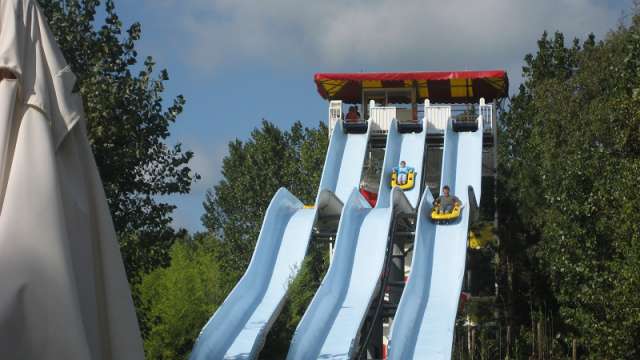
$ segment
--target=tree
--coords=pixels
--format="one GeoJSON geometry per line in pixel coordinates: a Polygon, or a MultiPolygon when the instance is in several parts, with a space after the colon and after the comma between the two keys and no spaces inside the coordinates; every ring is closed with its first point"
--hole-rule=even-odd
{"type": "Polygon", "coordinates": [[[144,309],[145,347],[146,357],[152,359],[187,359],[199,332],[210,316],[222,302],[234,284],[228,281],[226,274],[222,272],[218,262],[219,241],[209,235],[197,234],[193,238],[187,237],[174,243],[170,251],[171,261],[169,267],[156,269],[144,276],[138,289],[141,299],[141,305],[144,309]]]}
{"type": "MultiPolygon", "coordinates": [[[[201,219],[211,234],[221,239],[220,263],[231,282],[235,282],[246,268],[253,251],[268,204],[279,187],[286,187],[304,203],[313,203],[317,192],[328,144],[328,129],[323,123],[317,128],[305,128],[297,121],[289,131],[282,131],[270,122],[263,121],[262,126],[251,133],[251,138],[245,142],[237,140],[229,144],[229,154],[223,161],[223,180],[208,192],[204,205],[206,212],[201,219]]],[[[268,335],[267,343],[259,358],[284,358],[294,331],[319,285],[328,267],[325,248],[312,243],[297,276],[291,279],[288,296],[282,311],[268,335]]]]}
{"type": "MultiPolygon", "coordinates": [[[[538,44],[538,53],[525,57],[524,81],[503,119],[501,154],[503,190],[501,202],[503,256],[519,260],[524,270],[514,275],[528,277],[521,284],[531,306],[549,305],[555,318],[559,319],[556,329],[561,333],[560,343],[566,351],[570,345],[564,339],[577,338],[584,358],[636,358],[640,353],[640,342],[637,338],[640,302],[637,292],[640,282],[637,270],[640,265],[640,194],[637,190],[637,180],[640,175],[640,17],[637,13],[628,27],[621,26],[597,44],[592,35],[581,45],[576,39],[570,47],[565,47],[563,35],[557,32],[551,40],[545,33],[538,44]]],[[[512,293],[512,300],[518,301],[518,296],[512,293]]]]}
{"type": "Polygon", "coordinates": [[[227,252],[224,256],[230,269],[240,274],[247,266],[255,245],[267,206],[278,188],[285,187],[305,203],[312,203],[316,195],[328,143],[327,127],[322,123],[317,129],[305,128],[298,122],[293,125],[289,131],[282,131],[268,121],[263,121],[262,127],[253,131],[249,140],[245,142],[237,140],[229,144],[229,155],[223,159],[222,173],[223,178],[218,185],[208,191],[204,205],[206,211],[202,218],[203,223],[208,230],[222,241],[227,252]]]}
{"type": "Polygon", "coordinates": [[[190,151],[184,151],[179,143],[171,148],[165,142],[169,135],[169,128],[182,111],[185,101],[181,95],[174,99],[172,104],[165,109],[162,94],[169,75],[165,69],[154,75],[154,61],[148,56],[142,65],[138,64],[138,54],[134,46],[141,35],[140,23],[133,23],[123,35],[123,25],[116,14],[114,0],[104,1],[105,20],[101,25],[96,20],[96,11],[102,3],[98,0],[38,0],[49,20],[50,27],[58,42],[67,61],[78,78],[76,86],[83,99],[88,122],[88,134],[105,189],[130,281],[135,281],[141,273],[168,262],[167,252],[176,235],[169,225],[174,206],[157,200],[157,196],[188,192],[193,181],[199,177],[187,166],[194,154],[190,151]]]}
{"type": "MultiPolygon", "coordinates": [[[[156,269],[144,276],[137,290],[140,297],[140,314],[145,342],[146,357],[157,359],[187,358],[202,327],[228,295],[249,260],[269,201],[279,187],[286,186],[304,201],[311,202],[314,198],[319,182],[327,144],[327,128],[323,125],[316,129],[303,128],[300,123],[295,123],[289,131],[282,131],[269,122],[263,121],[261,128],[253,131],[250,140],[230,142],[230,154],[223,160],[223,180],[208,194],[205,206],[208,211],[202,218],[209,230],[208,234],[199,234],[179,240],[172,247],[170,253],[171,261],[169,267],[156,269]]],[[[284,356],[294,330],[326,271],[327,263],[324,248],[312,245],[309,254],[305,259],[298,276],[292,280],[288,300],[270,335],[269,346],[264,353],[278,358],[284,356]]]]}
{"type": "Polygon", "coordinates": [[[275,322],[267,336],[264,347],[260,353],[258,358],[267,360],[274,359],[285,359],[287,354],[296,329],[317,290],[329,267],[329,261],[326,243],[320,243],[312,242],[300,269],[296,277],[291,279],[288,291],[288,296],[284,304],[282,311],[275,322]]]}

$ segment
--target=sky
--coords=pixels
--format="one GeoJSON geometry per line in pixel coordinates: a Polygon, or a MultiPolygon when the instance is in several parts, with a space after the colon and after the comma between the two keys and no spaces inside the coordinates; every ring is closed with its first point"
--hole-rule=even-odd
{"type": "Polygon", "coordinates": [[[543,31],[564,33],[567,40],[576,37],[583,39],[592,32],[600,39],[628,17],[633,0],[448,0],[352,0],[348,1],[254,0],[116,0],[116,10],[126,26],[137,20],[142,24],[142,38],[137,44],[140,57],[152,55],[159,69],[166,68],[171,76],[164,93],[167,102],[180,93],[188,100],[184,111],[170,130],[169,144],[181,143],[196,154],[190,166],[202,176],[189,194],[169,196],[163,199],[178,206],[173,215],[174,225],[194,232],[204,230],[200,220],[205,193],[221,179],[220,169],[229,141],[246,139],[264,118],[286,130],[297,120],[310,128],[327,119],[328,105],[317,93],[312,79],[315,72],[421,71],[504,69],[508,72],[511,94],[521,81],[521,68],[525,54],[535,52],[536,43],[543,31]]]}

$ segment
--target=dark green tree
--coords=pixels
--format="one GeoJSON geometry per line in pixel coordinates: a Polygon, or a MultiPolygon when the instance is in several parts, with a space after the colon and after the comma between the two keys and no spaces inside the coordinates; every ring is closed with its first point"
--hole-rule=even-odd
{"type": "Polygon", "coordinates": [[[192,182],[199,177],[187,166],[193,155],[192,151],[184,151],[179,143],[172,147],[166,144],[170,127],[182,111],[185,99],[178,95],[167,108],[162,96],[168,76],[166,69],[154,74],[154,60],[149,56],[140,64],[135,46],[141,35],[141,25],[135,22],[125,30],[116,12],[113,0],[106,0],[102,6],[100,0],[38,0],[48,19],[50,27],[58,42],[67,61],[78,78],[77,89],[83,97],[88,123],[88,134],[103,182],[122,250],[130,281],[135,281],[141,273],[167,263],[167,252],[176,235],[169,225],[174,206],[157,200],[157,196],[189,192],[192,182]],[[96,21],[96,13],[101,5],[106,15],[103,22],[96,21]]]}
{"type": "MultiPolygon", "coordinates": [[[[629,26],[622,26],[596,44],[592,35],[582,44],[576,40],[567,48],[562,34],[556,33],[551,40],[545,33],[538,44],[538,52],[525,58],[524,81],[502,120],[501,149],[502,170],[501,217],[502,260],[510,259],[511,268],[505,278],[511,287],[508,297],[513,317],[521,316],[524,307],[540,308],[545,307],[556,320],[554,328],[560,335],[558,353],[567,353],[570,339],[577,338],[582,358],[597,359],[609,358],[632,359],[640,356],[640,342],[637,338],[640,300],[636,293],[640,283],[640,194],[637,190],[637,181],[640,177],[640,60],[640,17],[636,14],[629,26]]],[[[529,319],[519,319],[522,326],[529,319]]]]}
{"type": "Polygon", "coordinates": [[[206,211],[202,218],[203,223],[207,229],[221,239],[225,245],[227,264],[238,273],[243,272],[247,265],[255,245],[267,206],[275,193],[281,187],[285,187],[305,203],[312,203],[316,195],[328,143],[327,127],[322,123],[318,128],[305,128],[298,122],[293,125],[289,131],[282,131],[268,121],[263,121],[262,126],[251,133],[251,138],[245,142],[237,140],[229,144],[229,155],[223,159],[222,173],[223,178],[218,185],[208,191],[204,205],[206,211]]]}

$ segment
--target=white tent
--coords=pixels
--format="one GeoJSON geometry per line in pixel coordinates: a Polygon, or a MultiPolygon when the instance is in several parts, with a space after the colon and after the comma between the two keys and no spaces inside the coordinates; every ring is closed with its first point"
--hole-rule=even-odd
{"type": "Polygon", "coordinates": [[[0,358],[7,359],[117,359],[143,359],[142,345],[134,308],[112,222],[102,186],[86,134],[81,98],[71,92],[76,79],[68,67],[35,0],[0,0],[0,69],[8,70],[12,75],[0,80],[0,358]]]}

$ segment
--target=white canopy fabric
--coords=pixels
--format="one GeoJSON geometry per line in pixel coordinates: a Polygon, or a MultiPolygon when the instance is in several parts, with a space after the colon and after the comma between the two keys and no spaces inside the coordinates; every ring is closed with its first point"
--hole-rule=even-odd
{"type": "Polygon", "coordinates": [[[35,0],[0,0],[0,69],[10,70],[16,79],[0,79],[0,359],[100,359],[143,359],[142,342],[125,272],[103,188],[86,134],[81,98],[71,92],[76,79],[68,67],[35,0]]]}

